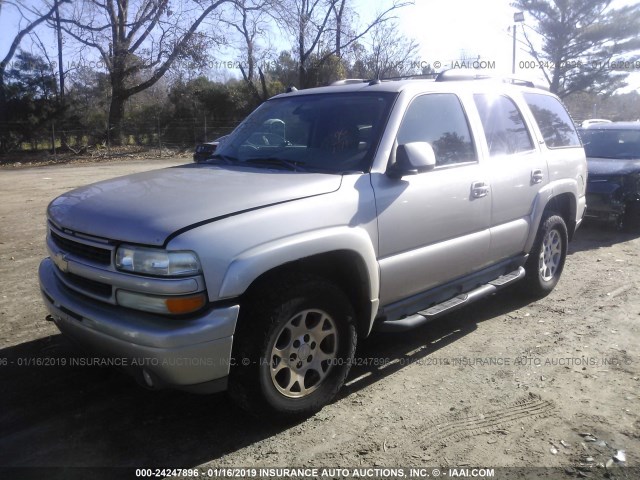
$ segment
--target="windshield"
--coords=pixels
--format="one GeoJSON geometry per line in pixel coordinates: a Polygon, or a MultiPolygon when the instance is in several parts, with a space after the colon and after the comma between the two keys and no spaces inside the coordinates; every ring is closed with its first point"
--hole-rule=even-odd
{"type": "Polygon", "coordinates": [[[277,98],[264,103],[240,124],[232,134],[222,140],[211,161],[226,164],[241,164],[261,168],[274,168],[295,171],[317,171],[333,173],[342,173],[358,171],[368,171],[395,96],[393,93],[361,93],[346,93],[302,95],[277,98]]]}
{"type": "Polygon", "coordinates": [[[594,129],[592,130],[586,129],[580,131],[585,151],[587,157],[594,157],[614,159],[640,159],[640,129],[594,129]]]}

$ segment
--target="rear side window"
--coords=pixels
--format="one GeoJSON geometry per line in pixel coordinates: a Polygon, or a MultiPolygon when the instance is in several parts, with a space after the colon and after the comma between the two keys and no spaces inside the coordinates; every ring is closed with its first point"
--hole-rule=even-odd
{"type": "Polygon", "coordinates": [[[457,96],[453,94],[426,94],[413,100],[404,117],[397,136],[398,145],[413,142],[427,142],[431,144],[436,155],[436,165],[441,166],[476,161],[476,157],[466,116],[457,96]]]}
{"type": "Polygon", "coordinates": [[[534,146],[522,116],[520,112],[513,101],[505,96],[482,94],[475,94],[474,98],[482,123],[491,156],[508,155],[532,150],[534,146]]]}
{"type": "Polygon", "coordinates": [[[550,148],[575,147],[579,147],[581,144],[573,123],[568,113],[559,100],[554,97],[548,95],[531,93],[524,93],[523,95],[533,114],[543,136],[546,144],[550,148]]]}

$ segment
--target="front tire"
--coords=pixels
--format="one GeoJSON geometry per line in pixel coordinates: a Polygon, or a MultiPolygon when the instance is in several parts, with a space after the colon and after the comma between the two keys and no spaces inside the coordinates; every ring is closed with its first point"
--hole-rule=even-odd
{"type": "Polygon", "coordinates": [[[233,359],[235,364],[230,373],[229,394],[242,408],[258,415],[270,414],[282,417],[296,418],[311,415],[333,400],[346,378],[355,353],[356,332],[353,308],[342,291],[330,282],[316,276],[294,275],[286,278],[279,278],[260,288],[244,302],[234,340],[233,359]]]}
{"type": "Polygon", "coordinates": [[[522,285],[524,293],[535,298],[541,298],[549,294],[557,285],[563,270],[566,258],[568,246],[568,236],[566,224],[561,216],[553,213],[547,213],[542,219],[538,232],[528,259],[525,265],[526,274],[522,285]]]}

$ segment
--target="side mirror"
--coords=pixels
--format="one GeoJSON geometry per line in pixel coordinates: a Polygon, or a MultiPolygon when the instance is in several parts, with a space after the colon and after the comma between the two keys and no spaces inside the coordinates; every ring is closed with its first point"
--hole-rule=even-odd
{"type": "Polygon", "coordinates": [[[411,142],[406,144],[398,146],[396,150],[396,157],[395,161],[387,170],[387,175],[392,178],[401,178],[407,175],[414,175],[431,170],[436,166],[436,157],[432,146],[427,142],[411,142]]]}

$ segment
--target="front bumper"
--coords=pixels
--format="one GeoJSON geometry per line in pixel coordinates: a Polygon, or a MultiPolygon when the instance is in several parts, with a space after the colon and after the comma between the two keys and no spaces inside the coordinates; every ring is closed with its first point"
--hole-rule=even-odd
{"type": "Polygon", "coordinates": [[[625,211],[625,190],[623,186],[624,182],[623,178],[598,175],[589,176],[586,195],[588,208],[585,217],[598,220],[614,222],[619,221],[625,211]]]}
{"type": "Polygon", "coordinates": [[[615,222],[621,218],[625,211],[625,204],[621,201],[617,199],[613,192],[587,192],[587,203],[588,207],[585,216],[588,218],[595,219],[601,221],[615,222]]]}
{"type": "Polygon", "coordinates": [[[46,306],[59,330],[88,352],[111,358],[118,358],[118,364],[122,365],[142,383],[153,388],[169,387],[205,393],[209,393],[225,389],[231,361],[231,348],[239,310],[238,305],[209,310],[195,318],[177,319],[135,311],[91,299],[76,293],[64,286],[54,272],[55,265],[49,257],[40,263],[39,276],[41,289],[46,306]]]}

